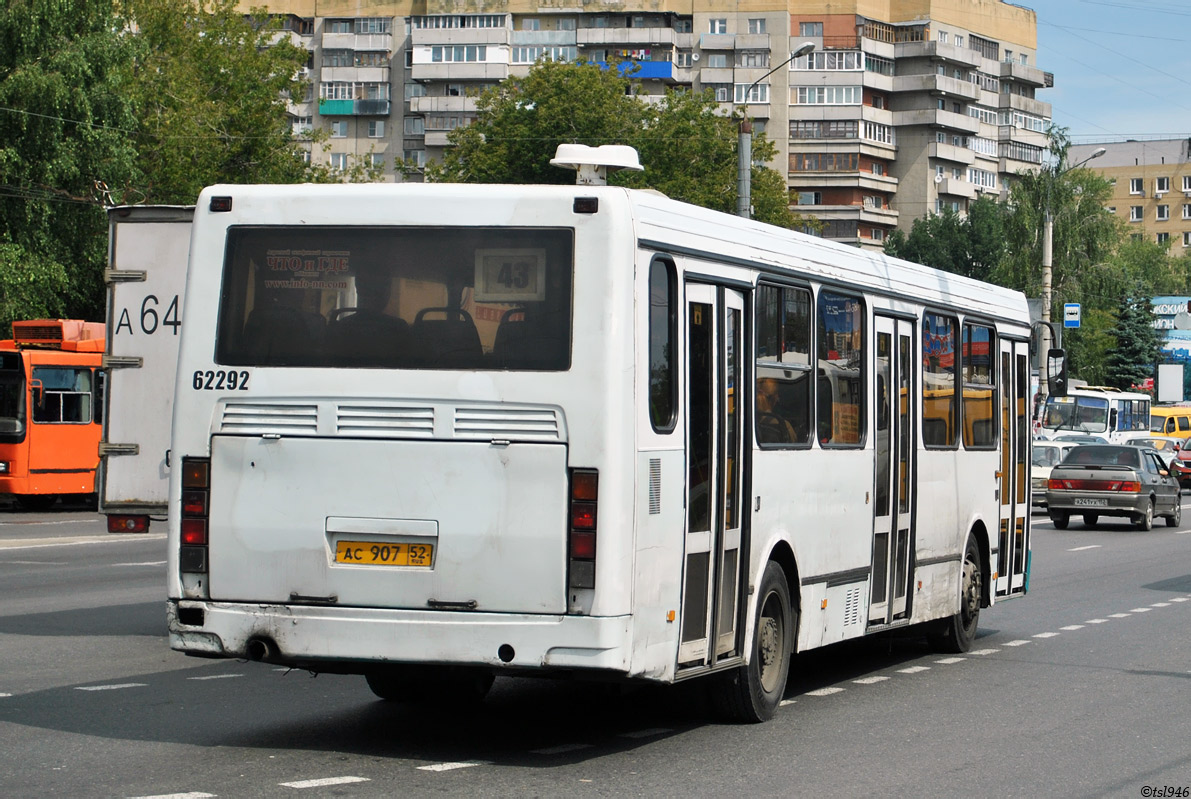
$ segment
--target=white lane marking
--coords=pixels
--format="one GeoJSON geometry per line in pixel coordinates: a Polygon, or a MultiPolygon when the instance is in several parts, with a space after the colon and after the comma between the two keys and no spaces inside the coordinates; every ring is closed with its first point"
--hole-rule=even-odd
{"type": "Polygon", "coordinates": [[[866,685],[874,684],[888,680],[889,678],[885,676],[873,676],[854,680],[852,682],[859,684],[866,685]]]}
{"type": "Polygon", "coordinates": [[[1044,632],[1031,636],[1034,638],[1040,638],[1042,639],[1055,637],[1061,634],[1060,633],[1052,632],[1044,632]]]}
{"type": "Polygon", "coordinates": [[[786,699],[779,702],[779,707],[783,707],[797,703],[795,699],[786,699]]]}
{"type": "Polygon", "coordinates": [[[897,670],[899,673],[912,674],[919,673],[930,669],[930,667],[922,666],[913,666],[906,668],[897,670]]]}
{"type": "Polygon", "coordinates": [[[1076,630],[1083,629],[1085,625],[1079,624],[1070,625],[1059,628],[1064,631],[1072,631],[1076,630]]]}
{"type": "Polygon", "coordinates": [[[967,653],[970,655],[980,656],[987,655],[999,652],[1000,650],[996,648],[985,648],[987,649],[974,650],[967,653]]]}
{"type": "Polygon", "coordinates": [[[211,680],[243,677],[243,674],[220,674],[218,675],[212,675],[186,678],[190,680],[200,681],[205,680],[211,680]]]}
{"type": "Polygon", "coordinates": [[[1169,601],[1174,602],[1182,602],[1191,601],[1186,597],[1174,597],[1169,601]]]}
{"type": "Polygon", "coordinates": [[[1101,548],[1102,545],[1088,545],[1084,546],[1068,549],[1069,552],[1074,552],[1094,549],[1097,548],[1101,548]]]}
{"type": "Polygon", "coordinates": [[[301,789],[317,787],[325,787],[371,781],[367,778],[352,776],[339,777],[315,779],[279,783],[280,786],[301,789]]]}
{"type": "Polygon", "coordinates": [[[546,755],[556,755],[590,748],[594,745],[585,743],[575,743],[571,744],[567,744],[541,749],[531,750],[531,754],[546,755]]]}
{"type": "Polygon", "coordinates": [[[1090,619],[1085,622],[1088,624],[1100,624],[1105,623],[1109,620],[1102,618],[1093,618],[1095,619],[1090,619]]]}
{"type": "Polygon", "coordinates": [[[133,797],[129,799],[212,799],[218,795],[201,792],[188,792],[186,793],[179,793],[158,795],[133,797]]]}
{"type": "Polygon", "coordinates": [[[130,562],[109,564],[112,567],[121,567],[144,566],[160,566],[165,565],[168,561],[152,561],[150,562],[130,562]]]}
{"type": "Polygon", "coordinates": [[[817,696],[821,697],[843,692],[843,688],[833,686],[806,692],[805,695],[812,696],[817,696]]]}
{"type": "Polygon", "coordinates": [[[1131,615],[1128,613],[1118,613],[1114,614],[1109,614],[1109,618],[1127,618],[1131,615]]]}
{"type": "Polygon", "coordinates": [[[458,769],[479,766],[484,764],[480,762],[457,762],[453,763],[444,763],[418,767],[419,770],[435,772],[443,772],[458,769]]]}
{"type": "Polygon", "coordinates": [[[115,684],[92,686],[75,687],[75,690],[88,691],[95,691],[114,690],[137,687],[147,687],[147,684],[141,683],[127,683],[123,684],[115,684]]]}
{"type": "Polygon", "coordinates": [[[1025,645],[1031,642],[1028,640],[1022,640],[1020,639],[1004,643],[1004,646],[1015,647],[1025,645]]]}
{"type": "Polygon", "coordinates": [[[1141,613],[1148,612],[1153,608],[1147,607],[1140,607],[1138,608],[1131,609],[1130,613],[1141,613]]]}
{"type": "Polygon", "coordinates": [[[45,561],[23,560],[15,560],[11,561],[3,561],[4,563],[12,565],[67,565],[68,561],[45,561]]]}
{"type": "Polygon", "coordinates": [[[963,657],[950,657],[934,661],[939,664],[949,665],[961,662],[967,659],[963,657]]]}
{"type": "Polygon", "coordinates": [[[0,693],[0,698],[7,698],[12,696],[12,694],[10,693],[0,693]]]}
{"type": "Polygon", "coordinates": [[[1178,530],[1180,531],[1175,531],[1175,534],[1179,534],[1179,535],[1191,533],[1191,530],[1178,530]]]}
{"type": "Polygon", "coordinates": [[[16,539],[8,543],[0,543],[0,552],[32,549],[70,546],[74,547],[108,543],[122,543],[139,542],[149,540],[165,540],[166,534],[142,536],[135,538],[129,538],[109,535],[101,537],[81,537],[49,543],[45,543],[45,539],[16,539]]]}
{"type": "Polygon", "coordinates": [[[651,728],[647,729],[623,733],[618,736],[624,738],[639,739],[658,736],[671,733],[674,730],[667,728],[651,728]]]}
{"type": "Polygon", "coordinates": [[[1152,603],[1151,607],[1157,608],[1170,606],[1171,603],[1163,602],[1152,603]]]}

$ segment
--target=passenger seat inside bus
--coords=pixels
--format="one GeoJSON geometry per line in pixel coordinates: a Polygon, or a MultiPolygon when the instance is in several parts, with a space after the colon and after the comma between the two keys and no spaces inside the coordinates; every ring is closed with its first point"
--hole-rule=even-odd
{"type": "Polygon", "coordinates": [[[411,328],[413,344],[422,359],[435,366],[455,366],[475,368],[480,365],[482,350],[480,339],[473,320],[468,312],[459,308],[436,307],[420,309],[411,328]]]}
{"type": "Polygon", "coordinates": [[[494,340],[492,356],[498,367],[513,368],[556,368],[561,369],[566,367],[566,339],[539,314],[528,308],[520,307],[507,310],[502,314],[494,340]]]}
{"type": "Polygon", "coordinates": [[[325,321],[322,316],[291,305],[273,303],[258,306],[251,311],[245,324],[243,332],[246,350],[263,363],[285,363],[308,359],[322,348],[325,335],[325,321]]]}
{"type": "Polygon", "coordinates": [[[396,366],[411,356],[410,326],[402,319],[361,308],[340,308],[335,311],[327,330],[328,350],[338,363],[359,365],[396,366]]]}

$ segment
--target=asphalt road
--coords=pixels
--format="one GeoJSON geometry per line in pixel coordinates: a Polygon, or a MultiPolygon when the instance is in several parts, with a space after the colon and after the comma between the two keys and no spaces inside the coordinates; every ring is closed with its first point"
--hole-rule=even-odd
{"type": "Polygon", "coordinates": [[[795,663],[785,705],[771,723],[744,727],[711,722],[698,685],[628,689],[525,679],[499,679],[485,704],[471,711],[395,706],[373,698],[362,678],[281,671],[263,664],[189,659],[168,649],[164,626],[164,537],[108,536],[94,512],[0,513],[0,794],[6,797],[253,796],[678,796],[1144,796],[1146,786],[1191,787],[1191,530],[1157,527],[1145,534],[1113,521],[1088,531],[1077,522],[1061,532],[1037,515],[1030,595],[985,610],[974,652],[954,658],[932,654],[921,640],[906,636],[854,642],[799,656],[795,663]]]}

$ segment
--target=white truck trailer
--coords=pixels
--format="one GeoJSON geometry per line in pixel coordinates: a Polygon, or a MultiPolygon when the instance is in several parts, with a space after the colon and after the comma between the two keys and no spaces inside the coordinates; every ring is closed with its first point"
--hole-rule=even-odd
{"type": "Polygon", "coordinates": [[[165,519],[168,496],[170,431],[182,314],[182,297],[185,284],[193,210],[193,206],[122,206],[109,209],[109,264],[104,276],[107,285],[106,346],[103,364],[107,377],[102,436],[100,444],[99,510],[107,515],[109,532],[146,532],[152,518],[165,519]]]}

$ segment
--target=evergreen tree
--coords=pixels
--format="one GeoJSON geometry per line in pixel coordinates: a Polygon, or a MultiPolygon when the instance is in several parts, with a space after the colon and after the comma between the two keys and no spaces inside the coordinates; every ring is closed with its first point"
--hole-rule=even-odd
{"type": "Polygon", "coordinates": [[[1153,326],[1154,318],[1151,302],[1141,283],[1136,283],[1133,292],[1122,299],[1118,308],[1117,322],[1113,332],[1116,343],[1109,351],[1106,359],[1105,378],[1108,385],[1125,390],[1140,384],[1153,374],[1153,369],[1160,356],[1160,334],[1153,326]]]}

